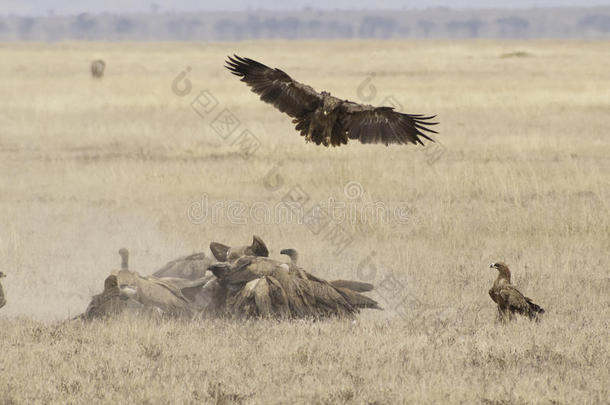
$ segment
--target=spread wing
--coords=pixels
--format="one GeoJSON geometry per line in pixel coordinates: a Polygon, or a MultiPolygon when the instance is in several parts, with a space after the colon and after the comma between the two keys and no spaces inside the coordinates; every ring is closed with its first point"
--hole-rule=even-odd
{"type": "Polygon", "coordinates": [[[235,75],[241,77],[241,81],[246,83],[255,93],[260,95],[260,99],[275,106],[276,108],[294,118],[299,118],[315,110],[322,102],[322,96],[311,87],[298,82],[294,80],[287,74],[279,69],[271,68],[263,64],[248,58],[244,58],[234,55],[234,57],[229,57],[225,67],[235,75]]]}
{"type": "Polygon", "coordinates": [[[346,101],[341,105],[342,113],[339,120],[340,130],[350,139],[358,139],[361,143],[404,144],[410,143],[423,145],[421,138],[434,141],[424,133],[438,133],[427,126],[438,124],[430,121],[436,116],[427,116],[419,114],[408,114],[397,112],[391,107],[377,107],[346,101]]]}

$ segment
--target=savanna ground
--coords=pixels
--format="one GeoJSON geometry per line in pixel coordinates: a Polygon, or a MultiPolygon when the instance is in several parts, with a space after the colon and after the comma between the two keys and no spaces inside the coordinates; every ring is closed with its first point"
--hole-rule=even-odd
{"type": "Polygon", "coordinates": [[[58,43],[54,44],[0,44],[0,268],[9,304],[0,311],[0,403],[415,403],[552,404],[605,403],[610,395],[609,327],[610,175],[610,42],[469,42],[357,41],[313,42],[274,41],[209,44],[58,43]],[[356,321],[292,322],[170,321],[123,318],[106,322],[61,322],[83,311],[92,295],[102,289],[104,277],[119,265],[118,248],[130,247],[133,268],[147,275],[172,258],[206,248],[212,239],[234,245],[248,243],[254,233],[263,237],[275,258],[283,247],[298,247],[304,267],[323,277],[360,279],[377,284],[375,296],[386,311],[364,311],[356,321]],[[441,147],[350,145],[327,149],[306,143],[293,129],[289,118],[263,103],[222,67],[225,56],[235,52],[283,69],[298,80],[342,97],[380,105],[388,96],[410,113],[438,113],[441,147]],[[519,321],[506,326],[495,322],[496,310],[487,293],[496,275],[489,262],[504,260],[513,268],[513,283],[547,310],[542,323],[519,321]],[[310,198],[303,204],[308,210],[316,203],[343,202],[352,214],[307,226],[285,216],[265,218],[265,213],[296,194],[310,198]],[[230,137],[212,121],[225,108],[240,122],[230,137]],[[96,56],[107,60],[104,79],[92,80],[87,65],[96,56]],[[234,140],[245,129],[261,143],[259,148],[244,155],[244,142],[234,140]],[[358,216],[375,202],[391,215],[364,218],[358,216]],[[172,81],[189,66],[190,93],[185,81],[172,81]],[[352,240],[343,249],[338,242],[338,231],[352,240]],[[197,105],[201,117],[190,105],[205,90],[197,105]]]}

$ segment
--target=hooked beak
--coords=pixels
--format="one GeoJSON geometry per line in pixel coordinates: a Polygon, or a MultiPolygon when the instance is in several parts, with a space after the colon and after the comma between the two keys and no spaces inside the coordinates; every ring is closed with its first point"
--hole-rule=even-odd
{"type": "Polygon", "coordinates": [[[495,263],[491,263],[489,267],[491,268],[495,268],[495,263]]]}

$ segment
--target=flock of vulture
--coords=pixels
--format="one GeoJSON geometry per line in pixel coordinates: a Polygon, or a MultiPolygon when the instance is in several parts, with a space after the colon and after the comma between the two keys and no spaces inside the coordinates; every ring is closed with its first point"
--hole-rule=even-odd
{"type": "Polygon", "coordinates": [[[116,315],[125,311],[191,319],[195,317],[208,318],[226,317],[233,318],[265,318],[286,319],[303,318],[322,319],[330,317],[352,317],[364,308],[381,309],[376,301],[362,294],[373,289],[371,284],[346,280],[326,281],[306,271],[296,263],[296,251],[292,249],[283,250],[290,258],[289,262],[268,258],[269,251],[261,238],[254,235],[252,245],[232,247],[213,241],[210,246],[214,258],[198,253],[171,261],[150,275],[144,276],[130,269],[127,249],[120,249],[121,269],[113,272],[105,279],[103,293],[94,296],[84,313],[76,319],[90,320],[116,315]]]}
{"type": "MultiPolygon", "coordinates": [[[[199,253],[177,259],[167,264],[149,276],[143,276],[129,268],[128,251],[122,248],[119,252],[122,258],[121,269],[110,274],[105,280],[103,292],[93,297],[85,312],[76,318],[86,320],[104,318],[128,311],[175,317],[218,317],[294,319],[303,318],[353,317],[363,308],[381,309],[376,301],[364,295],[375,287],[371,284],[347,280],[326,281],[299,267],[297,250],[287,249],[280,251],[291,259],[287,262],[271,259],[265,243],[255,235],[250,246],[232,247],[213,241],[210,246],[214,259],[199,253]]],[[[297,130],[309,142],[326,146],[339,146],[353,139],[362,143],[403,144],[423,144],[422,139],[434,142],[426,133],[437,133],[429,127],[438,123],[429,121],[436,116],[396,112],[392,107],[375,107],[340,99],[324,91],[319,93],[309,86],[296,81],[280,69],[272,68],[254,60],[234,55],[228,58],[226,68],[249,86],[263,101],[272,105],[292,118],[297,130]]],[[[498,262],[489,266],[498,271],[498,276],[489,292],[491,299],[496,303],[500,319],[509,320],[520,314],[536,321],[545,310],[516,289],[511,283],[511,272],[506,264],[498,262]]],[[[91,73],[94,78],[102,78],[106,64],[101,59],[91,63],[91,73]]],[[[4,306],[6,300],[0,283],[0,307],[4,306]]]]}

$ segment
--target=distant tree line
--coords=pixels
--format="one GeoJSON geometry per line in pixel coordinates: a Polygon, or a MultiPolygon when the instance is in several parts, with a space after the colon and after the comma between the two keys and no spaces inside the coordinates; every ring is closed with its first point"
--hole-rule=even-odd
{"type": "Polygon", "coordinates": [[[470,11],[445,9],[410,10],[373,12],[367,11],[318,11],[310,9],[291,12],[275,12],[265,11],[232,13],[168,14],[157,13],[124,15],[102,14],[98,15],[82,14],[74,16],[50,16],[37,18],[12,16],[0,17],[0,40],[26,40],[49,41],[82,39],[87,40],[240,40],[266,38],[303,39],[316,38],[494,38],[610,38],[610,7],[592,8],[571,8],[516,10],[474,10],[470,11]]]}

